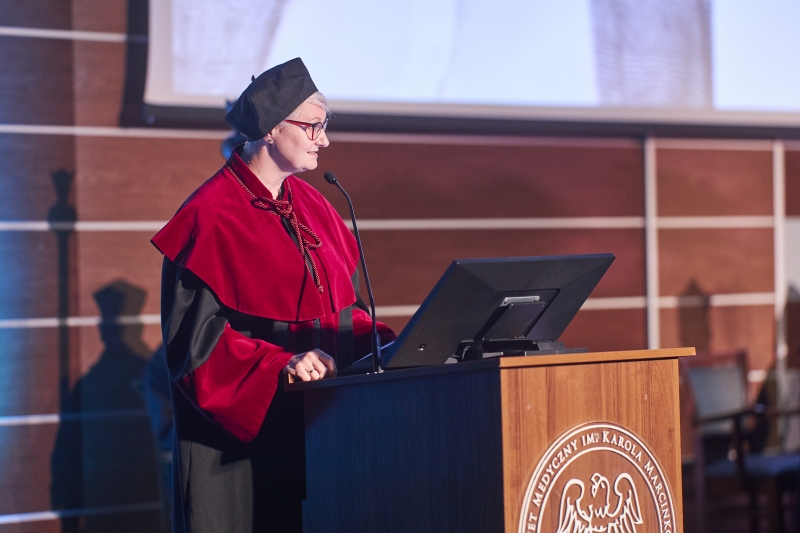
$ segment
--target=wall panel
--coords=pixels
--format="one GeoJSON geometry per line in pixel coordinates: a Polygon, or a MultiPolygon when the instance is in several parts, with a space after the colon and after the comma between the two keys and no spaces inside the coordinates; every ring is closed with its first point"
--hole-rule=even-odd
{"type": "Polygon", "coordinates": [[[688,346],[695,346],[698,350],[727,351],[744,349],[748,352],[748,363],[751,369],[770,369],[774,364],[774,311],[772,306],[740,306],[736,307],[713,307],[706,311],[691,308],[661,309],[661,331],[662,347],[666,348],[688,346]]]}
{"type": "Polygon", "coordinates": [[[564,332],[561,338],[567,348],[586,347],[591,351],[609,351],[646,349],[647,345],[646,332],[646,313],[644,309],[623,309],[619,310],[590,310],[580,311],[564,332]]]}
{"type": "Polygon", "coordinates": [[[659,231],[660,295],[681,295],[691,291],[694,283],[704,294],[759,292],[772,292],[774,288],[773,259],[773,232],[771,228],[755,229],[672,229],[659,231]]]}
{"type": "Polygon", "coordinates": [[[335,136],[331,146],[321,152],[319,168],[302,176],[327,196],[342,214],[348,213],[346,204],[339,193],[322,180],[322,173],[327,170],[334,171],[355,202],[358,216],[365,218],[449,218],[603,216],[643,216],[642,151],[638,149],[549,146],[446,145],[363,143],[336,143],[335,136]]]}
{"type": "MultiPolygon", "coordinates": [[[[60,333],[58,328],[21,328],[19,329],[0,329],[0,344],[3,370],[0,374],[0,416],[51,413],[58,412],[60,407],[59,391],[60,377],[60,333]]],[[[78,333],[75,329],[68,332],[74,338],[78,333]]]]}
{"type": "Polygon", "coordinates": [[[220,148],[221,140],[140,138],[123,138],[81,137],[76,140],[78,203],[82,220],[168,220],[191,193],[219,169],[225,163],[220,148]]]}
{"type": "Polygon", "coordinates": [[[72,29],[72,3],[64,0],[43,0],[20,2],[13,0],[4,0],[0,5],[0,26],[11,26],[56,29],[72,29]]]}
{"type": "Polygon", "coordinates": [[[772,154],[768,151],[744,150],[663,149],[657,151],[658,179],[658,216],[713,216],[736,215],[772,215],[772,154]]]}
{"type": "Polygon", "coordinates": [[[54,520],[46,520],[42,521],[35,521],[11,524],[0,524],[0,533],[62,533],[61,522],[54,520]]]}
{"type": "Polygon", "coordinates": [[[786,150],[785,155],[786,189],[786,216],[800,216],[800,151],[796,150],[786,150]]]}
{"type": "MultiPolygon", "coordinates": [[[[127,25],[127,14],[128,0],[72,0],[72,12],[73,26],[74,30],[109,32],[125,32],[127,25]]],[[[133,2],[138,0],[129,0],[133,2]]]]}
{"type": "Polygon", "coordinates": [[[644,294],[643,249],[643,232],[639,230],[518,230],[496,231],[473,230],[469,231],[372,231],[363,233],[364,252],[368,262],[376,300],[381,305],[419,305],[453,260],[459,258],[547,255],[612,252],[618,256],[595,291],[594,296],[636,296],[644,294]]]}
{"type": "MultiPolygon", "coordinates": [[[[0,495],[0,514],[11,514],[33,512],[51,509],[50,493],[51,479],[51,456],[56,440],[59,427],[55,424],[6,426],[0,428],[0,445],[3,452],[0,456],[0,495]]],[[[79,484],[80,478],[73,480],[79,484]]]]}
{"type": "MultiPolygon", "coordinates": [[[[0,318],[54,317],[59,315],[59,289],[63,287],[63,283],[69,284],[69,278],[59,281],[59,261],[62,260],[56,236],[49,232],[0,232],[0,263],[2,270],[0,277],[0,318]]],[[[67,252],[67,261],[73,260],[67,252]]]]}
{"type": "Polygon", "coordinates": [[[712,345],[712,349],[721,350],[746,349],[749,354],[748,363],[751,369],[772,369],[775,363],[774,354],[775,350],[774,343],[775,334],[774,327],[774,308],[770,306],[754,306],[750,307],[741,306],[737,307],[726,307],[712,308],[710,315],[711,332],[716,334],[716,338],[712,336],[712,342],[717,341],[712,345]]]}
{"type": "MultiPolygon", "coordinates": [[[[346,217],[348,210],[340,194],[321,179],[322,170],[335,169],[356,203],[358,215],[363,218],[431,218],[589,216],[642,216],[641,153],[632,149],[611,150],[572,148],[449,146],[432,155],[430,146],[410,144],[335,143],[321,154],[319,171],[305,173],[301,177],[319,189],[346,217]],[[487,179],[492,167],[504,164],[511,167],[487,179]],[[509,154],[495,154],[502,149],[512,150],[509,154]],[[477,163],[489,159],[485,168],[477,163]],[[361,169],[354,173],[349,167],[361,169]]],[[[86,219],[163,219],[170,216],[190,192],[224,164],[218,140],[196,140],[97,138],[79,138],[81,194],[88,194],[93,184],[102,184],[106,194],[126,198],[128,206],[105,202],[100,196],[87,200],[86,219]]]]}
{"type": "Polygon", "coordinates": [[[40,136],[0,134],[0,207],[0,220],[46,220],[50,218],[64,218],[64,205],[74,206],[75,193],[72,181],[75,171],[75,147],[74,138],[70,136],[40,136]],[[56,182],[66,188],[66,194],[59,198],[56,182]]]}
{"type": "Polygon", "coordinates": [[[79,235],[79,260],[80,298],[79,314],[87,316],[95,316],[99,314],[98,303],[95,298],[97,292],[117,282],[128,285],[125,295],[130,294],[131,303],[122,314],[158,313],[160,309],[160,282],[161,266],[163,257],[149,241],[152,236],[150,232],[111,232],[101,231],[99,232],[84,232],[79,235]],[[141,301],[141,307],[132,300],[141,301]]]}
{"type": "Polygon", "coordinates": [[[104,126],[117,126],[119,122],[119,115],[125,79],[125,61],[126,47],[125,43],[115,43],[84,41],[77,41],[73,44],[75,68],[74,79],[75,105],[75,123],[79,125],[104,126]]]}
{"type": "Polygon", "coordinates": [[[69,125],[73,124],[73,68],[72,41],[57,39],[42,39],[0,36],[0,48],[3,52],[0,56],[0,123],[9,124],[32,124],[69,125]]]}

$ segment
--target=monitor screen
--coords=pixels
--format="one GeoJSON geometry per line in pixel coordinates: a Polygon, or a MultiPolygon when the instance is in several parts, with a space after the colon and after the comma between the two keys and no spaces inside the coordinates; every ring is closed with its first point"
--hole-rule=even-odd
{"type": "Polygon", "coordinates": [[[389,369],[444,364],[474,343],[508,345],[521,341],[550,345],[559,338],[614,260],[614,254],[597,254],[539,257],[521,257],[454,260],[389,350],[383,356],[383,367],[389,369]]]}

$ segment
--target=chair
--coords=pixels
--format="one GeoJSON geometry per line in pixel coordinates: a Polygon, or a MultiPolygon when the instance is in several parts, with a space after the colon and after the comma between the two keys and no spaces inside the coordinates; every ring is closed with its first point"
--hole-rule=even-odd
{"type": "Polygon", "coordinates": [[[693,428],[694,450],[694,466],[693,481],[697,511],[695,523],[698,531],[703,533],[707,508],[706,497],[710,481],[728,481],[744,490],[748,495],[751,533],[757,533],[759,523],[759,494],[766,493],[768,497],[770,514],[770,531],[785,532],[783,496],[786,491],[796,491],[800,477],[800,455],[781,453],[774,455],[763,453],[768,431],[768,421],[777,417],[799,415],[800,411],[785,412],[749,401],[746,352],[740,351],[726,353],[707,353],[681,360],[682,371],[691,388],[694,404],[693,428]]]}

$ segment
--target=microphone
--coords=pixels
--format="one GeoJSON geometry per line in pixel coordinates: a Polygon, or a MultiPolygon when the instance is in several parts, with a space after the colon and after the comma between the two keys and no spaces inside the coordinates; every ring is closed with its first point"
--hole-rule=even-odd
{"type": "Polygon", "coordinates": [[[334,173],[327,171],[324,174],[324,179],[330,184],[334,185],[340,190],[347,200],[352,220],[353,228],[359,251],[361,265],[364,273],[365,281],[371,308],[372,328],[372,354],[373,372],[378,373],[382,372],[381,362],[380,341],[377,330],[375,304],[367,269],[362,244],[358,230],[353,204],[348,194],[338,181],[334,173]]]}

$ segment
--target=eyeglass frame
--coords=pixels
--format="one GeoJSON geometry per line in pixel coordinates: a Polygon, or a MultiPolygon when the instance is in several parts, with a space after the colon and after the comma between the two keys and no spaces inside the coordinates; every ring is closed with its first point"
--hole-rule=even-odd
{"type": "Polygon", "coordinates": [[[302,127],[305,130],[309,140],[317,140],[321,132],[325,131],[328,123],[328,118],[323,122],[310,123],[306,122],[287,119],[284,119],[284,123],[285,122],[302,127]]]}

